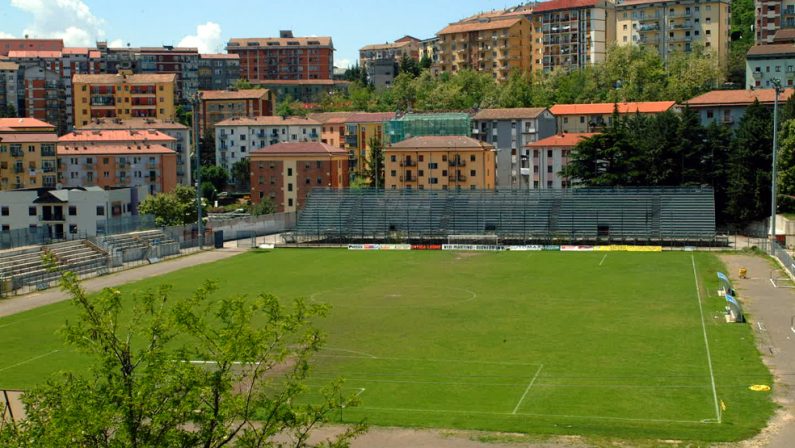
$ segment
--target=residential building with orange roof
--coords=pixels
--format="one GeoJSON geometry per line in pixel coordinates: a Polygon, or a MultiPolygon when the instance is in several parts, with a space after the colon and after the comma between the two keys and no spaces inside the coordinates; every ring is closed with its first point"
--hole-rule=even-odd
{"type": "Polygon", "coordinates": [[[556,117],[558,133],[581,133],[598,132],[606,126],[611,124],[613,113],[617,111],[618,115],[643,114],[658,114],[673,110],[676,103],[672,101],[660,101],[656,102],[631,102],[609,103],[577,104],[558,104],[551,107],[550,112],[556,117]]]}
{"type": "Polygon", "coordinates": [[[714,55],[721,67],[725,67],[728,62],[731,33],[730,25],[731,7],[730,0],[620,0],[615,4],[617,45],[637,45],[647,47],[656,51],[663,61],[667,61],[670,55],[676,52],[691,52],[695,45],[700,45],[714,55]]]}
{"type": "Polygon", "coordinates": [[[257,116],[255,117],[238,117],[224,120],[215,124],[216,154],[216,163],[229,171],[236,162],[249,157],[256,150],[280,143],[293,142],[314,142],[320,140],[321,122],[305,117],[257,116]]]}
{"type": "Polygon", "coordinates": [[[229,40],[226,49],[229,54],[237,54],[240,58],[241,78],[251,81],[278,80],[332,80],[334,62],[333,58],[334,48],[331,37],[294,37],[292,31],[281,31],[279,38],[234,38],[229,40]]]}
{"type": "Polygon", "coordinates": [[[596,133],[561,133],[544,138],[526,145],[527,149],[532,152],[528,174],[532,181],[532,189],[554,189],[571,188],[572,180],[561,175],[562,170],[568,165],[574,147],[583,140],[599,134],[596,133]]]}
{"type": "MultiPolygon", "coordinates": [[[[714,123],[725,125],[736,128],[739,124],[747,108],[756,101],[772,109],[775,101],[775,89],[728,90],[715,90],[695,97],[685,102],[684,105],[698,112],[702,126],[708,126],[714,123]]],[[[795,89],[787,87],[778,99],[782,103],[795,93],[795,89]]]]}
{"type": "Polygon", "coordinates": [[[346,128],[345,124],[347,120],[354,112],[328,112],[326,113],[313,113],[308,115],[308,117],[321,123],[321,142],[343,149],[345,148],[345,136],[346,128]]]}
{"type": "Polygon", "coordinates": [[[359,50],[359,66],[366,71],[369,82],[377,88],[390,87],[398,73],[398,67],[403,58],[409,58],[419,62],[419,52],[420,40],[410,36],[406,36],[390,43],[366,45],[359,50]]]}
{"type": "Polygon", "coordinates": [[[345,188],[349,187],[348,160],[346,151],[321,142],[289,142],[276,144],[258,150],[251,153],[250,165],[251,169],[251,201],[257,204],[266,199],[272,201],[278,212],[293,212],[298,210],[305,204],[307,196],[314,188],[345,188]]]}
{"type": "Polygon", "coordinates": [[[434,66],[434,70],[439,73],[445,72],[454,73],[467,69],[490,73],[498,81],[505,81],[512,71],[531,72],[539,68],[534,65],[532,54],[532,23],[524,16],[517,17],[484,17],[473,21],[453,23],[438,32],[438,60],[434,66]]]}
{"type": "Polygon", "coordinates": [[[470,137],[460,136],[423,136],[409,138],[400,142],[387,146],[385,152],[385,174],[384,187],[388,189],[450,190],[457,189],[465,189],[478,190],[495,188],[495,150],[493,146],[470,137]]]}
{"type": "Polygon", "coordinates": [[[54,125],[57,132],[66,132],[71,121],[70,116],[66,108],[66,81],[62,75],[61,51],[47,50],[12,50],[8,52],[8,60],[18,64],[18,98],[17,111],[20,116],[31,117],[54,125]]]}
{"type": "Polygon", "coordinates": [[[529,189],[533,186],[528,169],[530,162],[529,152],[525,145],[555,134],[556,130],[555,118],[547,108],[507,108],[505,109],[484,109],[477,112],[472,119],[472,136],[483,142],[492,144],[496,150],[496,166],[495,179],[497,188],[504,189],[529,189]]]}
{"type": "Polygon", "coordinates": [[[240,57],[236,54],[200,54],[198,62],[198,86],[199,90],[227,90],[232,87],[235,82],[240,79],[240,57]]]}
{"type": "Polygon", "coordinates": [[[144,132],[154,130],[166,135],[175,139],[175,143],[162,143],[167,147],[174,150],[177,154],[177,183],[184,185],[192,185],[191,180],[192,173],[191,169],[192,161],[190,156],[191,150],[191,130],[186,126],[174,121],[165,121],[152,118],[130,118],[126,119],[114,118],[96,118],[86,125],[79,128],[80,130],[95,131],[122,130],[144,132]]]}
{"type": "Polygon", "coordinates": [[[774,43],[776,33],[780,30],[790,28],[795,28],[795,0],[754,0],[755,18],[755,24],[754,29],[756,33],[756,37],[755,41],[757,45],[763,45],[774,43]]]}
{"type": "Polygon", "coordinates": [[[163,120],[174,120],[176,115],[175,96],[176,74],[134,74],[130,71],[123,70],[116,74],[78,74],[73,76],[72,85],[74,100],[74,119],[76,127],[85,126],[93,119],[102,118],[155,118],[163,120]]]}
{"type": "Polygon", "coordinates": [[[275,103],[272,92],[267,89],[246,89],[236,90],[213,90],[201,92],[200,132],[204,135],[209,130],[218,122],[233,118],[246,117],[269,116],[274,114],[275,103]]]}
{"type": "Polygon", "coordinates": [[[773,88],[772,81],[777,80],[783,86],[795,86],[795,43],[774,43],[766,45],[757,45],[750,48],[746,55],[746,85],[748,89],[763,88],[773,88]]]}
{"type": "Polygon", "coordinates": [[[368,170],[372,153],[371,139],[375,139],[383,147],[387,142],[386,133],[386,123],[395,118],[396,114],[393,112],[382,112],[370,113],[358,112],[350,115],[346,118],[345,125],[345,146],[349,153],[351,175],[363,177],[368,170]]]}
{"type": "Polygon", "coordinates": [[[192,97],[198,90],[198,79],[199,57],[198,49],[190,47],[176,47],[168,45],[158,47],[143,47],[135,49],[135,54],[137,65],[137,72],[147,74],[173,74],[175,78],[175,100],[180,104],[189,105],[192,97]]]}
{"type": "Polygon", "coordinates": [[[63,39],[26,39],[4,38],[0,40],[0,56],[8,56],[10,51],[61,51],[64,47],[63,39]]]}
{"type": "Polygon", "coordinates": [[[57,163],[56,146],[58,139],[55,127],[50,124],[34,118],[0,118],[0,191],[25,188],[48,187],[55,187],[57,182],[57,163]]]}
{"type": "Polygon", "coordinates": [[[150,194],[173,191],[177,184],[177,153],[169,147],[175,145],[176,139],[157,131],[151,130],[141,132],[132,130],[94,130],[92,131],[75,131],[60,137],[58,141],[59,175],[60,183],[67,187],[96,186],[105,188],[146,186],[150,194]]]}

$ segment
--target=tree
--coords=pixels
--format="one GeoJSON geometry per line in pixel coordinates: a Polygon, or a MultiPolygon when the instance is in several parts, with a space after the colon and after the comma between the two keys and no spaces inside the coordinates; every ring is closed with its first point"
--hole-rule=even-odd
{"type": "Polygon", "coordinates": [[[176,121],[181,124],[190,128],[192,127],[193,112],[187,112],[183,106],[179,105],[176,109],[176,121]]]}
{"type": "Polygon", "coordinates": [[[252,205],[250,212],[252,216],[259,216],[272,214],[276,212],[276,208],[273,202],[268,197],[263,197],[259,203],[252,205]]]}
{"type": "MultiPolygon", "coordinates": [[[[235,296],[217,299],[218,287],[208,280],[191,295],[174,298],[169,285],[127,298],[118,290],[108,289],[92,297],[81,287],[75,274],[65,273],[61,283],[79,312],[76,321],[67,322],[63,332],[66,342],[87,355],[89,374],[67,373],[29,391],[24,396],[27,418],[16,426],[8,424],[0,434],[0,446],[28,448],[85,446],[100,447],[272,447],[276,435],[291,437],[293,446],[305,447],[314,428],[330,420],[334,412],[356,404],[356,398],[343,395],[340,380],[324,385],[313,404],[305,400],[311,387],[306,384],[312,355],[321,350],[323,338],[312,322],[327,314],[327,307],[298,300],[284,306],[275,296],[263,293],[255,297],[235,296]]],[[[354,424],[327,446],[345,446],[365,428],[354,424]]]]}
{"type": "Polygon", "coordinates": [[[196,191],[193,187],[178,185],[173,191],[149,196],[142,201],[138,207],[139,212],[143,214],[152,214],[155,218],[155,223],[159,226],[171,226],[195,223],[197,220],[196,191]]]}
{"type": "Polygon", "coordinates": [[[382,141],[379,136],[371,136],[368,143],[370,150],[368,161],[368,168],[367,175],[370,179],[370,184],[378,188],[383,188],[384,176],[384,149],[382,141]]]}
{"type": "Polygon", "coordinates": [[[782,211],[791,212],[795,211],[795,119],[791,119],[782,123],[779,138],[778,194],[783,196],[780,207],[782,211]]]}
{"type": "Polygon", "coordinates": [[[200,161],[203,166],[213,165],[217,164],[216,155],[215,130],[214,127],[210,127],[204,131],[203,137],[200,141],[199,147],[200,149],[200,161]]]}
{"type": "Polygon", "coordinates": [[[276,115],[280,116],[284,118],[292,116],[304,116],[307,114],[306,110],[301,102],[296,101],[292,96],[288,94],[284,97],[282,101],[278,102],[276,108],[276,115]]]}
{"type": "Polygon", "coordinates": [[[419,76],[421,70],[417,60],[412,58],[406,54],[404,54],[401,59],[399,63],[399,73],[403,73],[407,74],[413,78],[419,76]]]}
{"type": "Polygon", "coordinates": [[[772,115],[769,109],[755,101],[746,111],[741,120],[732,143],[729,164],[728,191],[728,199],[727,209],[734,222],[745,223],[766,217],[770,212],[772,148],[772,115]]]}
{"type": "Polygon", "coordinates": [[[1,104],[0,105],[0,118],[15,118],[17,117],[17,113],[16,108],[11,103],[5,105],[1,104]]]}
{"type": "Polygon", "coordinates": [[[429,58],[427,54],[424,54],[420,60],[419,63],[419,67],[421,71],[429,70],[432,66],[432,61],[430,57],[429,58]]]}
{"type": "Polygon", "coordinates": [[[211,184],[217,192],[224,191],[227,185],[229,177],[227,170],[220,166],[217,165],[201,166],[201,176],[202,182],[207,182],[211,184]]]}
{"type": "Polygon", "coordinates": [[[243,158],[233,164],[231,171],[231,176],[234,182],[237,191],[250,191],[250,175],[251,177],[250,163],[248,158],[243,158]]]}

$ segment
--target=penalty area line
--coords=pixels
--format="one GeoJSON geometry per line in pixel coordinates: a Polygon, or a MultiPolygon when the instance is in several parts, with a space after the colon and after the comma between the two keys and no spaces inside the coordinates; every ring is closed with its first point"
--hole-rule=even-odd
{"type": "Polygon", "coordinates": [[[512,414],[517,414],[517,412],[539,375],[544,366],[545,365],[541,364],[530,382],[527,386],[523,394],[513,410],[512,414]]]}
{"type": "Polygon", "coordinates": [[[605,254],[601,260],[598,266],[601,267],[606,259],[608,255],[609,254],[605,254]]]}
{"type": "Polygon", "coordinates": [[[720,424],[722,419],[719,402],[717,395],[715,378],[709,343],[704,318],[704,314],[698,278],[694,256],[691,253],[691,262],[693,270],[695,285],[701,320],[701,326],[706,350],[707,360],[710,376],[712,392],[714,403],[717,423],[720,424]]]}
{"type": "Polygon", "coordinates": [[[5,367],[0,369],[0,373],[1,372],[15,368],[29,363],[37,360],[51,355],[60,351],[57,349],[41,355],[39,355],[24,361],[19,362],[10,366],[5,367]]]}

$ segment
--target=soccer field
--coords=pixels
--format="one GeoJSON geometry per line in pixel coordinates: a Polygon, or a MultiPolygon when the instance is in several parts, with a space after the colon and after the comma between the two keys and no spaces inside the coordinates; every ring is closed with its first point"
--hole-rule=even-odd
{"type": "MultiPolygon", "coordinates": [[[[750,326],[724,323],[724,300],[716,296],[716,271],[723,269],[717,257],[706,253],[560,253],[351,252],[342,250],[278,250],[270,252],[253,252],[121,287],[122,292],[140,291],[164,282],[174,285],[174,294],[189,294],[204,278],[218,280],[221,294],[270,292],[284,299],[301,298],[332,305],[330,316],[318,323],[327,335],[327,346],[314,361],[312,382],[318,385],[339,376],[346,378],[346,390],[360,395],[361,407],[344,410],[340,419],[382,425],[441,427],[550,434],[578,434],[597,437],[676,439],[720,441],[748,438],[760,430],[774,410],[769,393],[751,392],[749,386],[773,381],[756,350],[750,326]]],[[[71,303],[61,303],[0,320],[0,389],[26,389],[44,380],[49,372],[84,369],[84,359],[63,344],[56,331],[76,313],[71,303]]]]}

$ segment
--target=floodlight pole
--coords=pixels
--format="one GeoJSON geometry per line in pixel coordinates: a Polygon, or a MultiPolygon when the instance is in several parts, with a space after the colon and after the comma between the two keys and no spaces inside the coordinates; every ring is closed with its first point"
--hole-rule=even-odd
{"type": "Polygon", "coordinates": [[[196,91],[191,100],[193,109],[192,113],[193,129],[194,136],[193,140],[196,171],[195,181],[196,197],[197,218],[199,249],[202,250],[204,243],[204,235],[202,211],[201,184],[201,170],[200,147],[199,112],[201,104],[201,92],[196,91]]]}
{"type": "Polygon", "coordinates": [[[775,240],[776,236],[777,193],[777,161],[778,139],[778,102],[779,96],[783,91],[780,80],[774,79],[770,81],[773,85],[775,90],[774,111],[773,141],[771,187],[771,212],[770,235],[770,240],[775,240]]]}

